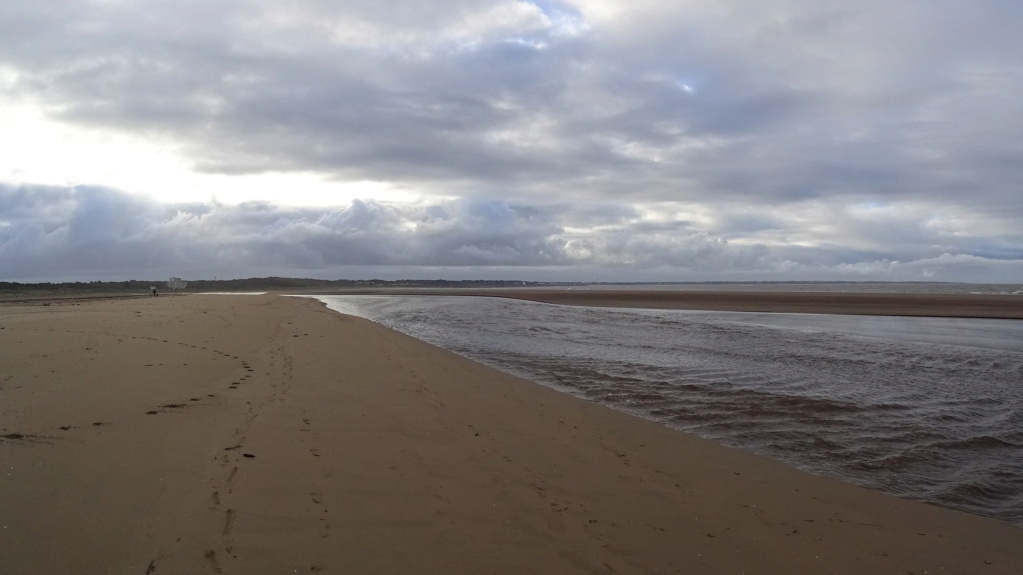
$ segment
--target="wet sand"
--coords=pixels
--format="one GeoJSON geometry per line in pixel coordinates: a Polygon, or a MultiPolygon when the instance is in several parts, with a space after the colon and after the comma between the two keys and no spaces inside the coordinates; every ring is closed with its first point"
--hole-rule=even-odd
{"type": "Polygon", "coordinates": [[[338,315],[314,300],[273,296],[196,296],[0,305],[0,552],[6,573],[682,573],[958,573],[1015,574],[1023,572],[1023,528],[904,500],[797,471],[774,461],[725,447],[523,381],[361,319],[338,315]]]}
{"type": "Polygon", "coordinates": [[[320,295],[425,295],[502,297],[565,305],[662,309],[756,312],[944,317],[1023,319],[1023,295],[970,294],[954,293],[849,293],[833,292],[703,291],[572,289],[422,289],[379,288],[304,292],[320,295]]]}

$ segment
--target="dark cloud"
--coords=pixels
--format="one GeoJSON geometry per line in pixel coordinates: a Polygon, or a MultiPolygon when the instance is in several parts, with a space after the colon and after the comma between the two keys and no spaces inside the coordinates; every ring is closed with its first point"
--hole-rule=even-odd
{"type": "Polygon", "coordinates": [[[162,274],[178,269],[178,274],[219,272],[220,276],[254,273],[271,274],[280,269],[305,270],[307,275],[348,266],[538,266],[566,264],[556,224],[533,209],[513,206],[499,201],[459,201],[441,205],[400,205],[361,200],[341,209],[296,209],[264,203],[248,203],[235,206],[194,204],[168,205],[103,188],[12,187],[0,185],[0,256],[8,280],[39,275],[116,275],[145,273],[162,274]]]}
{"type": "Polygon", "coordinates": [[[5,281],[41,278],[228,277],[287,274],[320,277],[363,277],[356,274],[461,277],[486,277],[613,279],[655,279],[770,278],[795,273],[802,277],[914,279],[922,274],[939,279],[961,279],[962,270],[990,269],[974,279],[1002,278],[1023,269],[1023,254],[1016,234],[997,241],[979,237],[963,242],[939,243],[953,232],[927,229],[929,221],[902,221],[894,211],[886,217],[853,217],[815,235],[854,239],[841,244],[823,242],[815,247],[777,241],[771,234],[793,229],[790,224],[758,220],[696,217],[691,223],[676,218],[658,221],[657,212],[645,213],[612,205],[594,205],[580,211],[566,204],[526,204],[477,199],[414,204],[356,201],[344,208],[295,208],[266,203],[220,204],[166,204],[102,187],[0,186],[0,257],[5,281]],[[747,240],[758,232],[766,234],[764,244],[747,240]],[[736,227],[746,225],[747,234],[738,233],[736,227]]]}

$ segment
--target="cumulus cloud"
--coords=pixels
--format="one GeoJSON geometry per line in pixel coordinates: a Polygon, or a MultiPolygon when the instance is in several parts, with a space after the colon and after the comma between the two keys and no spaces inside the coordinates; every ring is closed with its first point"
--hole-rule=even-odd
{"type": "MultiPolygon", "coordinates": [[[[500,200],[454,200],[443,202],[401,203],[360,200],[339,208],[299,208],[267,203],[219,204],[167,204],[107,188],[0,185],[0,257],[5,281],[43,278],[208,277],[242,277],[286,274],[313,277],[457,277],[537,278],[618,281],[638,280],[778,279],[792,273],[811,279],[1008,279],[1023,268],[1020,250],[1000,252],[996,243],[969,253],[943,252],[939,246],[923,247],[930,237],[890,244],[884,235],[857,252],[836,244],[800,245],[790,242],[731,241],[721,231],[705,230],[700,220],[670,219],[611,204],[582,210],[563,204],[514,204],[500,200]]],[[[893,222],[893,228],[907,227],[904,222],[893,222]]]]}
{"type": "Polygon", "coordinates": [[[259,270],[268,275],[277,269],[304,270],[315,275],[318,269],[365,265],[398,266],[517,266],[565,263],[556,238],[561,229],[532,210],[496,201],[457,201],[442,205],[402,205],[360,200],[338,209],[293,208],[265,203],[250,203],[238,205],[200,204],[167,205],[108,189],[89,187],[58,188],[0,186],[0,259],[5,262],[5,273],[13,277],[37,274],[127,273],[131,270],[161,272],[174,269],[221,272],[220,276],[259,270]]]}

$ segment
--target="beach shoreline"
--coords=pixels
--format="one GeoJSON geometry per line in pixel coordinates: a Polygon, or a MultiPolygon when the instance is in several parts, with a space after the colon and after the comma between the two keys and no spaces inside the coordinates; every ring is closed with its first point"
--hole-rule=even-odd
{"type": "Polygon", "coordinates": [[[924,317],[953,317],[987,319],[1023,319],[1023,296],[1007,294],[842,293],[832,292],[685,291],[647,290],[569,289],[565,290],[496,288],[492,289],[400,289],[396,288],[368,289],[310,290],[298,292],[279,292],[314,295],[409,295],[499,297],[562,305],[707,311],[829,314],[840,315],[878,315],[924,317]]]}
{"type": "MultiPolygon", "coordinates": [[[[717,311],[923,317],[952,317],[986,319],[1023,319],[1023,294],[964,293],[901,293],[877,291],[861,292],[826,291],[758,291],[754,288],[739,290],[699,290],[572,288],[388,288],[373,288],[266,290],[252,294],[304,295],[435,296],[492,297],[515,299],[560,305],[705,311],[717,311]]],[[[53,293],[19,292],[0,295],[0,305],[37,305],[77,303],[100,300],[117,300],[147,298],[149,293],[53,293]]],[[[217,293],[165,292],[160,296],[175,297],[186,295],[211,295],[217,293]]],[[[244,295],[248,292],[223,292],[230,295],[244,295]]]]}
{"type": "Polygon", "coordinates": [[[187,297],[11,304],[0,307],[3,379],[0,383],[0,457],[5,471],[0,548],[11,573],[213,573],[483,572],[498,573],[783,573],[946,572],[1007,574],[1023,572],[1023,530],[1010,524],[900,499],[801,472],[769,459],[722,446],[519,379],[359,318],[337,314],[313,299],[269,295],[187,297]]]}

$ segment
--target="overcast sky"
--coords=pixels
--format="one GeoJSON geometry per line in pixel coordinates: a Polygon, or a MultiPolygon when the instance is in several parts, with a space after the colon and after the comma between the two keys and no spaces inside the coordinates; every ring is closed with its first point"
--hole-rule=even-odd
{"type": "Polygon", "coordinates": [[[1023,2],[1012,0],[707,0],[703,1],[605,0],[4,0],[0,6],[0,281],[244,277],[276,275],[330,278],[479,278],[624,281],[707,280],[919,280],[1023,283],[1023,2]]]}

